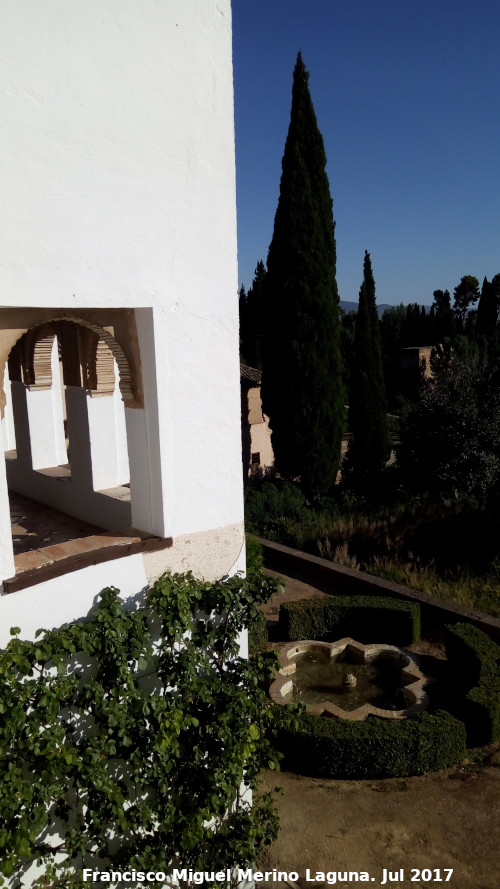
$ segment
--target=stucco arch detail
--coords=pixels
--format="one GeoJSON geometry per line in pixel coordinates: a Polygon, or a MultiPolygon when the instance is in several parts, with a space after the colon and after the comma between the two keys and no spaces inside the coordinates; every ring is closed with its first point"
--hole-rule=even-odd
{"type": "Polygon", "coordinates": [[[68,322],[74,325],[79,334],[78,356],[75,350],[75,360],[81,363],[83,373],[75,368],[70,384],[84,386],[96,395],[112,393],[115,385],[114,358],[118,367],[120,392],[126,407],[143,407],[141,363],[136,340],[135,321],[127,310],[123,313],[125,317],[121,332],[121,340],[130,331],[128,350],[133,362],[132,366],[122,345],[112,331],[121,314],[111,319],[110,329],[84,317],[78,312],[61,312],[44,318],[42,322],[35,316],[41,314],[35,310],[33,319],[27,317],[26,321],[34,320],[32,324],[22,327],[0,324],[0,359],[3,359],[0,368],[0,406],[3,413],[5,403],[4,382],[5,364],[25,335],[26,341],[22,363],[22,381],[31,388],[50,388],[51,383],[50,364],[50,352],[54,336],[58,335],[57,327],[60,322],[68,322]]]}
{"type": "MultiPolygon", "coordinates": [[[[124,402],[134,401],[134,381],[129,363],[121,346],[113,336],[104,328],[89,322],[82,318],[65,315],[52,319],[52,322],[67,321],[83,327],[95,333],[100,341],[107,347],[116,361],[119,373],[119,387],[124,402]]],[[[106,366],[109,366],[108,357],[108,353],[101,347],[97,346],[97,352],[100,357],[100,361],[101,381],[106,374],[106,366]]]]}
{"type": "Polygon", "coordinates": [[[84,357],[86,374],[86,388],[91,391],[92,396],[99,396],[112,395],[115,389],[116,380],[115,377],[115,361],[114,356],[108,344],[100,337],[92,331],[88,331],[87,346],[84,357]]]}
{"type": "Polygon", "coordinates": [[[54,332],[50,332],[36,339],[33,345],[33,348],[28,350],[28,355],[30,360],[28,369],[30,373],[31,380],[27,380],[30,389],[39,390],[51,389],[52,383],[52,376],[51,359],[53,346],[56,335],[54,332]]]}

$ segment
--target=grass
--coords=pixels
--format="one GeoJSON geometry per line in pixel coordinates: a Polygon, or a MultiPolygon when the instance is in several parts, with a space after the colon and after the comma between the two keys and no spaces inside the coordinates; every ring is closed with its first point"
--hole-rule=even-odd
{"type": "Polygon", "coordinates": [[[486,505],[471,501],[433,501],[423,498],[406,501],[402,499],[370,507],[345,495],[313,506],[307,502],[296,486],[285,483],[274,485],[268,482],[258,491],[252,490],[247,496],[247,524],[249,530],[276,541],[411,587],[433,596],[500,617],[500,504],[496,500],[486,505]]]}
{"type": "Polygon", "coordinates": [[[447,600],[465,607],[481,611],[496,617],[500,617],[500,582],[496,572],[491,572],[481,577],[464,574],[455,578],[443,578],[430,566],[424,566],[413,563],[402,563],[392,560],[375,559],[372,565],[365,569],[377,576],[402,584],[440,599],[447,600]]]}

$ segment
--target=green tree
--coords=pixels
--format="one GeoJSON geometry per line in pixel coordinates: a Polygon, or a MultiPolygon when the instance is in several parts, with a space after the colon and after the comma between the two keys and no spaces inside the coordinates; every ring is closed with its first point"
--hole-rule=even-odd
{"type": "Polygon", "coordinates": [[[344,430],[344,398],[341,369],[339,305],[336,277],[336,252],[332,203],[326,169],[326,157],[308,86],[308,74],[299,52],[294,72],[291,117],[283,158],[279,199],[267,263],[265,327],[263,341],[263,406],[270,419],[276,467],[285,478],[299,478],[303,489],[309,496],[324,495],[334,483],[339,463],[341,438],[344,430]]]}
{"type": "Polygon", "coordinates": [[[482,498],[500,482],[500,405],[498,372],[484,360],[476,346],[464,337],[458,337],[452,347],[449,341],[438,353],[432,364],[434,375],[423,387],[419,402],[409,416],[401,434],[400,464],[406,470],[411,484],[419,490],[448,497],[476,496],[482,498]]]}
{"type": "Polygon", "coordinates": [[[500,305],[500,274],[496,274],[490,283],[485,276],[483,282],[477,312],[477,324],[478,332],[492,338],[495,333],[500,305]]]}
{"type": "Polygon", "coordinates": [[[456,317],[464,321],[466,316],[472,305],[476,303],[479,298],[479,283],[477,278],[473,276],[468,275],[462,277],[460,282],[454,290],[454,302],[453,309],[456,317]]]}
{"type": "Polygon", "coordinates": [[[433,292],[434,301],[433,305],[435,308],[437,314],[443,313],[451,310],[451,299],[450,292],[447,290],[443,291],[439,289],[433,292]]]}
{"type": "Polygon", "coordinates": [[[451,307],[451,298],[449,290],[435,290],[433,293],[434,299],[433,306],[435,310],[436,324],[435,329],[436,341],[440,342],[446,337],[454,338],[456,334],[456,322],[451,307]]]}
{"type": "Polygon", "coordinates": [[[402,304],[386,309],[380,321],[380,330],[385,386],[388,399],[394,405],[396,397],[400,394],[401,384],[400,358],[402,345],[402,334],[406,317],[406,307],[402,304]]]}
{"type": "Polygon", "coordinates": [[[247,296],[245,286],[242,284],[238,293],[239,319],[239,336],[240,356],[240,360],[247,364],[247,360],[244,353],[244,340],[247,321],[247,296]]]}
{"type": "Polygon", "coordinates": [[[358,483],[369,484],[371,478],[383,469],[389,454],[389,445],[386,398],[382,362],[382,350],[374,280],[369,252],[365,252],[363,281],[360,291],[351,367],[351,382],[349,396],[349,427],[352,437],[350,442],[346,466],[346,475],[358,483]]]}
{"type": "Polygon", "coordinates": [[[354,339],[357,312],[346,312],[340,307],[341,339],[341,348],[343,372],[343,383],[345,391],[348,392],[350,387],[350,376],[351,368],[350,364],[354,339]]]}
{"type": "MultiPolygon", "coordinates": [[[[34,886],[23,875],[33,858],[44,869],[38,885],[74,889],[82,886],[82,869],[101,861],[96,870],[171,871],[188,865],[195,871],[251,866],[278,831],[269,795],[251,805],[242,787],[256,789],[261,767],[279,768],[279,757],[272,743],[279,721],[289,721],[288,708],[273,708],[265,692],[272,670],[269,660],[258,655],[248,660],[239,657],[240,632],[257,627],[262,616],[258,608],[278,586],[273,579],[264,577],[255,567],[246,582],[237,577],[213,584],[195,580],[192,575],[165,575],[148,591],[144,607],[129,611],[113,588],[102,591],[96,608],[87,620],[50,631],[40,631],[34,643],[14,638],[0,654],[0,765],[2,772],[0,799],[0,886],[8,877],[16,887],[34,886]]],[[[194,887],[191,878],[181,884],[187,889],[194,887]]]]}
{"type": "Polygon", "coordinates": [[[261,355],[261,340],[265,309],[265,281],[267,273],[263,261],[259,260],[255,269],[252,285],[246,294],[243,306],[240,299],[240,329],[241,353],[246,363],[253,367],[261,368],[262,364],[261,355]]]}

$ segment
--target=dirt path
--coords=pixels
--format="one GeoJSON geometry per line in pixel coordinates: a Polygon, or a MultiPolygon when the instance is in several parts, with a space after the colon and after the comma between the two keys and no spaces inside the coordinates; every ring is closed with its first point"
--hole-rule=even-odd
{"type": "MultiPolygon", "coordinates": [[[[346,883],[336,875],[340,872],[369,872],[371,885],[380,886],[385,867],[394,878],[403,869],[403,880],[388,880],[385,885],[404,888],[445,885],[445,868],[453,868],[453,875],[446,885],[453,889],[500,889],[500,744],[484,751],[484,762],[466,762],[458,767],[422,777],[365,781],[346,781],[305,778],[288,773],[264,772],[261,777],[262,789],[269,790],[276,786],[283,787],[284,794],[277,797],[281,828],[278,839],[260,863],[262,870],[296,871],[299,876],[298,885],[303,889],[334,885],[342,888],[360,885],[353,876],[346,883]],[[317,872],[334,872],[336,880],[306,882],[307,868],[313,881],[317,872]],[[430,869],[432,879],[417,879],[411,868],[430,869]]],[[[264,610],[268,619],[276,621],[281,601],[320,594],[314,588],[286,577],[285,592],[273,597],[264,610]]],[[[284,882],[271,882],[261,885],[283,887],[284,882]]]]}
{"type": "MultiPolygon", "coordinates": [[[[382,879],[382,869],[386,868],[393,873],[403,868],[405,880],[386,884],[408,889],[418,886],[438,886],[437,882],[411,881],[411,868],[440,869],[444,884],[444,868],[454,868],[449,889],[500,889],[500,768],[492,764],[468,771],[457,768],[422,777],[373,781],[343,781],[306,778],[287,773],[277,774],[269,771],[262,774],[262,789],[268,790],[280,785],[285,795],[277,797],[281,827],[278,839],[260,864],[262,868],[295,871],[299,874],[298,885],[303,889],[329,885],[324,881],[306,882],[306,868],[310,868],[313,879],[317,871],[367,871],[377,887],[382,879]]],[[[338,881],[337,887],[358,885],[353,882],[338,881]]]]}

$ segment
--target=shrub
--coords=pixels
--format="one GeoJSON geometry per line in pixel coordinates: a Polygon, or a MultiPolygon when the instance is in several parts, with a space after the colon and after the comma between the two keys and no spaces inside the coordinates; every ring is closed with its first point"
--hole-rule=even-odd
{"type": "Polygon", "coordinates": [[[381,642],[398,645],[407,645],[417,641],[420,635],[420,608],[418,604],[385,597],[355,596],[330,597],[314,598],[281,604],[279,619],[280,627],[284,638],[290,641],[302,639],[312,639],[320,641],[330,641],[346,636],[351,636],[362,643],[381,642]]]}
{"type": "Polygon", "coordinates": [[[312,777],[353,779],[399,777],[423,774],[454,765],[465,756],[465,725],[445,711],[439,711],[434,714],[424,712],[407,719],[385,719],[371,716],[360,722],[317,716],[305,713],[300,716],[297,727],[280,732],[278,742],[284,754],[283,768],[312,777]]]}
{"type": "Polygon", "coordinates": [[[500,739],[500,647],[484,633],[474,626],[462,623],[447,627],[447,652],[451,673],[450,679],[455,686],[455,695],[452,687],[452,712],[466,724],[468,745],[477,745],[489,743],[500,739]]]}
{"type": "Polygon", "coordinates": [[[406,470],[410,484],[442,495],[456,498],[473,495],[483,499],[500,481],[500,405],[496,372],[464,341],[456,341],[453,352],[448,349],[442,350],[433,362],[433,377],[425,382],[418,403],[408,417],[401,431],[400,465],[406,470]]]}
{"type": "Polygon", "coordinates": [[[272,676],[269,660],[261,656],[247,660],[238,657],[240,633],[256,619],[259,603],[267,600],[273,579],[264,577],[261,585],[234,577],[223,583],[203,583],[188,575],[164,575],[147,593],[143,607],[128,611],[114,589],[103,590],[89,619],[51,631],[40,631],[34,643],[14,638],[0,654],[0,886],[7,877],[18,887],[34,884],[24,872],[30,861],[38,859],[41,885],[74,889],[81,885],[81,869],[101,860],[103,869],[167,871],[187,859],[192,870],[223,869],[252,864],[278,831],[269,796],[253,807],[240,791],[243,784],[255,790],[262,766],[279,767],[273,741],[278,719],[294,718],[292,709],[276,715],[264,691],[272,676]],[[59,845],[53,845],[55,825],[60,832],[59,845]]]}
{"type": "MultiPolygon", "coordinates": [[[[263,552],[262,545],[253,537],[246,535],[246,579],[251,589],[255,588],[259,601],[263,602],[262,591],[266,590],[266,600],[282,586],[283,581],[277,576],[271,576],[263,574],[263,552]]],[[[248,645],[250,654],[256,654],[266,650],[268,640],[267,621],[263,613],[258,610],[254,613],[252,622],[248,628],[248,645]]]]}
{"type": "Polygon", "coordinates": [[[246,534],[246,578],[251,581],[260,576],[263,566],[263,552],[262,545],[254,538],[246,534]]]}
{"type": "Polygon", "coordinates": [[[286,540],[286,525],[289,523],[307,526],[315,519],[315,513],[307,505],[305,497],[297,486],[292,483],[280,480],[273,482],[264,482],[260,489],[249,487],[245,493],[245,513],[246,525],[250,530],[270,539],[282,541],[286,540]]]}
{"type": "Polygon", "coordinates": [[[261,610],[252,625],[248,628],[248,648],[250,656],[266,651],[268,640],[267,620],[261,610]]]}

